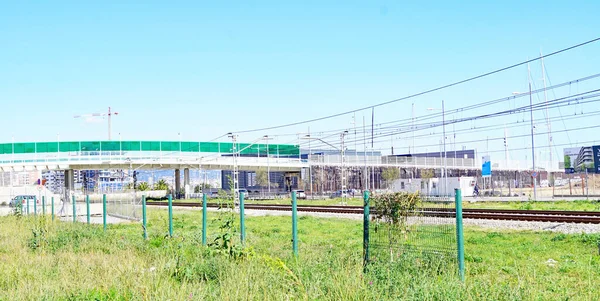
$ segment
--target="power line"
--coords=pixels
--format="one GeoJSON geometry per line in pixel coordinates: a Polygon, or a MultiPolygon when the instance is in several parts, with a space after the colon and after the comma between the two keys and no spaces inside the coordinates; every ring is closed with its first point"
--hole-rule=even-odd
{"type": "MultiPolygon", "coordinates": [[[[479,115],[446,121],[446,125],[451,124],[456,124],[469,121],[490,118],[499,117],[507,115],[516,114],[522,111],[528,112],[531,111],[543,110],[547,107],[552,108],[557,108],[562,106],[566,106],[579,104],[599,101],[600,100],[594,99],[583,102],[579,100],[594,98],[600,96],[600,93],[594,93],[600,91],[600,89],[595,89],[571,96],[555,99],[543,104],[536,104],[532,106],[529,105],[520,107],[514,109],[479,115]],[[577,102],[572,105],[571,102],[577,102]]],[[[420,124],[413,127],[406,126],[403,132],[401,127],[397,127],[396,130],[386,131],[378,133],[377,138],[382,137],[388,137],[391,135],[396,135],[403,134],[415,131],[439,127],[445,124],[440,121],[436,121],[436,122],[420,124]]],[[[360,141],[361,137],[356,137],[356,141],[360,141]]],[[[354,141],[350,139],[349,143],[354,141]]]]}
{"type": "Polygon", "coordinates": [[[507,70],[533,62],[538,60],[556,55],[600,40],[600,38],[596,38],[591,40],[565,48],[533,59],[528,60],[505,67],[472,77],[445,85],[396,99],[357,109],[312,119],[275,126],[239,131],[235,133],[245,133],[270,130],[319,121],[349,114],[397,102],[408,99],[427,94],[454,86],[468,82],[507,70]]]}
{"type": "MultiPolygon", "coordinates": [[[[521,93],[521,94],[504,97],[467,106],[454,109],[446,110],[445,115],[463,113],[467,111],[483,107],[500,103],[522,97],[527,97],[530,93],[521,93]]],[[[398,123],[398,125],[406,124],[407,125],[415,121],[419,121],[435,119],[441,117],[443,113],[441,112],[434,112],[436,113],[427,114],[415,117],[400,119],[376,124],[373,126],[378,126],[398,123]]],[[[581,78],[575,79],[547,87],[546,90],[552,90],[556,99],[556,96],[554,92],[557,88],[563,87],[568,85],[569,87],[574,83],[584,82],[585,81],[600,77],[600,73],[591,75],[581,78]]],[[[323,131],[318,131],[316,132],[322,134],[327,133],[336,133],[344,130],[348,128],[340,128],[336,129],[323,131]]],[[[535,94],[542,93],[545,89],[533,89],[530,94],[535,94]]],[[[288,134],[280,134],[276,136],[294,136],[298,133],[290,133],[288,134]]],[[[371,123],[366,125],[370,127],[371,123]]],[[[385,127],[383,128],[388,128],[393,126],[385,127]]]]}
{"type": "MultiPolygon", "coordinates": [[[[467,128],[461,129],[454,131],[455,134],[463,134],[473,132],[479,132],[482,130],[490,128],[497,128],[502,127],[508,129],[522,127],[526,126],[529,127],[530,125],[529,123],[522,121],[517,121],[519,122],[502,123],[483,126],[471,128],[467,128]]],[[[567,117],[566,118],[562,116],[558,117],[553,117],[549,120],[565,120],[585,118],[593,117],[599,115],[600,115],[600,110],[567,117]]],[[[413,136],[418,139],[431,138],[432,136],[442,134],[433,132],[434,133],[423,134],[413,136]]],[[[546,122],[539,121],[534,123],[534,126],[543,125],[546,122]]]]}
{"type": "MultiPolygon", "coordinates": [[[[463,141],[457,141],[456,143],[462,144],[467,143],[476,143],[501,140],[510,138],[513,139],[525,137],[530,137],[531,134],[518,134],[520,135],[505,136],[487,137],[484,139],[479,139],[463,141]]],[[[566,133],[575,131],[586,130],[597,128],[600,128],[600,124],[591,126],[553,131],[556,133],[566,133]]],[[[416,148],[432,147],[439,146],[439,144],[421,144],[413,146],[416,148]]],[[[383,139],[374,141],[377,142],[385,142],[388,140],[384,137],[377,137],[383,139]]],[[[549,132],[539,132],[534,134],[535,136],[540,135],[544,135],[549,132]]],[[[396,148],[402,149],[406,149],[412,146],[404,146],[396,148]]],[[[384,150],[387,148],[380,148],[379,150],[384,150]]]]}
{"type": "MultiPolygon", "coordinates": [[[[506,136],[488,137],[485,139],[480,139],[464,141],[457,141],[457,143],[475,143],[487,141],[493,141],[506,139],[511,138],[515,138],[530,137],[532,134],[519,134],[521,135],[506,136]]],[[[578,128],[574,128],[555,131],[553,132],[560,133],[566,133],[574,131],[592,129],[600,127],[600,125],[596,125],[592,126],[578,128]]],[[[427,145],[420,145],[417,147],[425,147],[438,146],[438,144],[431,144],[427,145]]],[[[539,132],[534,134],[534,136],[547,134],[549,132],[539,132]]],[[[398,147],[401,148],[409,148],[407,147],[398,147]]]]}

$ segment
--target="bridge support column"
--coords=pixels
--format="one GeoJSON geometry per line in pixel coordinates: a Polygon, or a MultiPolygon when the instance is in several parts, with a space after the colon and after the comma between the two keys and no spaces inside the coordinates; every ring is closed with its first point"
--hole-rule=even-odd
{"type": "Polygon", "coordinates": [[[74,170],[70,169],[64,171],[64,178],[65,190],[69,192],[73,190],[74,188],[74,170]]]}
{"type": "Polygon", "coordinates": [[[65,202],[69,202],[72,200],[71,197],[72,194],[74,189],[74,170],[70,169],[68,170],[64,170],[64,190],[62,198],[63,198],[65,202]]]}
{"type": "Polygon", "coordinates": [[[189,168],[185,168],[184,171],[184,183],[185,195],[185,199],[189,199],[190,189],[190,172],[189,168]]]}
{"type": "Polygon", "coordinates": [[[175,169],[175,198],[177,199],[179,198],[179,194],[181,189],[181,185],[180,176],[181,176],[180,169],[175,169]]]}

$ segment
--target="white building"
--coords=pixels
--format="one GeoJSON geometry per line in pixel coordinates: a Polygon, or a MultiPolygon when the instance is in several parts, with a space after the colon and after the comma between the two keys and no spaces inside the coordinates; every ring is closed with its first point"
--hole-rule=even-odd
{"type": "Polygon", "coordinates": [[[446,182],[444,178],[437,178],[423,179],[419,178],[413,179],[399,179],[393,182],[392,187],[392,191],[397,192],[415,192],[419,191],[423,195],[441,196],[442,195],[455,196],[455,188],[460,188],[463,196],[472,196],[473,194],[476,178],[474,177],[449,177],[447,180],[448,189],[444,189],[445,184],[446,182]]]}

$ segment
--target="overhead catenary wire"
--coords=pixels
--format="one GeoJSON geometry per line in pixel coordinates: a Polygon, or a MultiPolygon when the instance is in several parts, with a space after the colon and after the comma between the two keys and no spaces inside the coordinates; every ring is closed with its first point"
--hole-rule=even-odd
{"type": "MultiPolygon", "coordinates": [[[[531,134],[521,134],[517,135],[505,136],[487,137],[484,139],[478,139],[462,141],[455,142],[460,144],[464,143],[477,143],[493,141],[500,141],[504,139],[509,139],[509,138],[513,139],[525,137],[530,137],[531,134]]],[[[575,128],[553,131],[556,133],[564,133],[585,130],[600,128],[600,125],[595,125],[591,126],[575,128]]],[[[420,148],[435,147],[440,145],[438,144],[419,144],[414,147],[420,148]]],[[[533,136],[544,135],[549,132],[538,132],[533,134],[535,135],[533,136]]],[[[410,146],[402,146],[396,148],[400,149],[407,149],[412,147],[410,146]]],[[[385,148],[376,148],[373,150],[385,150],[385,148]]],[[[385,138],[375,142],[385,142],[385,138]]]]}
{"type": "MultiPolygon", "coordinates": [[[[506,138],[515,138],[530,137],[532,134],[518,134],[520,135],[503,136],[505,135],[494,137],[487,137],[484,139],[478,139],[462,141],[458,141],[455,143],[475,143],[489,141],[500,141],[506,138]]],[[[556,133],[565,133],[582,130],[587,130],[591,129],[600,128],[600,125],[594,125],[592,126],[582,127],[553,131],[556,133]]],[[[439,145],[437,144],[425,144],[417,146],[421,148],[426,147],[434,147],[439,145]]],[[[549,132],[538,132],[533,134],[535,135],[533,136],[544,135],[549,132]]],[[[408,148],[408,146],[404,147],[397,147],[400,148],[408,148]]]]}
{"type": "MultiPolygon", "coordinates": [[[[552,100],[547,103],[520,107],[514,109],[479,115],[446,121],[445,125],[464,122],[472,120],[477,120],[487,118],[499,117],[512,114],[516,114],[522,111],[530,112],[528,111],[544,110],[548,105],[552,108],[559,107],[564,104],[568,105],[572,102],[576,102],[579,104],[598,101],[599,100],[594,100],[583,102],[581,100],[600,96],[599,93],[588,95],[589,94],[600,91],[600,89],[592,90],[578,94],[571,97],[565,97],[552,100]]],[[[438,127],[444,125],[440,120],[435,122],[417,125],[414,127],[406,127],[403,129],[399,127],[391,131],[384,132],[384,134],[377,135],[377,137],[387,137],[391,135],[397,135],[415,131],[438,127]]],[[[365,137],[356,137],[357,141],[365,137]]],[[[352,140],[347,142],[353,142],[352,140]]]]}
{"type": "MultiPolygon", "coordinates": [[[[483,126],[471,128],[460,129],[455,131],[455,133],[460,134],[475,132],[479,132],[484,129],[497,128],[503,125],[507,129],[522,127],[530,127],[530,124],[526,122],[518,121],[520,122],[502,123],[483,126]]],[[[550,120],[567,120],[574,119],[587,118],[596,116],[600,116],[600,110],[594,111],[577,115],[566,117],[568,118],[560,117],[554,117],[550,120]]],[[[415,139],[428,139],[436,135],[441,134],[433,132],[425,134],[415,135],[415,139]]],[[[546,122],[539,121],[534,123],[534,126],[543,125],[546,122]]],[[[387,142],[387,138],[383,139],[374,140],[379,143],[383,142],[387,142]]],[[[464,143],[464,141],[457,141],[454,143],[464,143]]],[[[411,148],[411,145],[406,147],[399,147],[402,148],[411,148]]],[[[424,145],[414,145],[421,147],[424,145]]],[[[528,137],[530,134],[524,136],[528,137]]],[[[401,139],[400,137],[397,139],[401,139]]]]}
{"type": "MultiPolygon", "coordinates": [[[[521,97],[528,97],[530,93],[522,93],[517,95],[513,95],[482,102],[472,105],[446,110],[445,114],[448,115],[461,113],[462,114],[470,110],[479,109],[483,107],[498,104],[507,101],[514,100],[521,97]]],[[[375,124],[367,124],[368,127],[395,124],[405,124],[407,125],[414,122],[426,120],[430,120],[440,118],[443,112],[437,112],[419,116],[394,120],[375,124]]],[[[546,87],[546,90],[551,90],[554,94],[555,99],[556,97],[554,90],[565,86],[570,86],[575,83],[583,82],[600,77],[600,73],[596,73],[588,76],[567,81],[559,84],[546,87]]],[[[344,130],[348,128],[339,128],[335,129],[322,131],[317,131],[315,132],[321,134],[330,133],[336,133],[344,130]]],[[[543,93],[544,89],[535,89],[531,91],[531,95],[536,94],[543,93]]],[[[286,133],[277,135],[278,137],[289,136],[294,136],[298,133],[286,133]]]]}
{"type": "Polygon", "coordinates": [[[246,130],[236,131],[237,134],[271,130],[275,129],[288,127],[313,122],[324,120],[353,113],[386,105],[408,99],[427,94],[444,89],[468,82],[504,71],[536,61],[545,58],[549,57],[589,44],[599,41],[600,37],[599,37],[565,48],[550,53],[542,56],[524,61],[508,66],[475,76],[448,84],[413,94],[392,100],[361,108],[311,119],[302,121],[289,123],[280,125],[246,130]]]}

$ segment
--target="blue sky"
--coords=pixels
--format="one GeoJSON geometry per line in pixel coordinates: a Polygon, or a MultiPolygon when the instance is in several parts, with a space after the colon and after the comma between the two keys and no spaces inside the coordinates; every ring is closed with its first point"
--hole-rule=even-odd
{"type": "MultiPolygon", "coordinates": [[[[234,1],[206,4],[196,1],[169,3],[158,1],[105,1],[94,3],[79,1],[55,1],[51,3],[0,3],[0,98],[4,128],[0,133],[0,141],[53,141],[59,132],[62,141],[106,139],[106,123],[74,119],[73,115],[104,111],[109,105],[119,112],[113,123],[113,137],[120,133],[123,139],[176,140],[180,132],[184,140],[210,140],[230,131],[258,128],[314,118],[379,103],[466,78],[530,58],[598,37],[600,3],[596,1],[504,1],[496,3],[430,1],[425,4],[384,1],[305,1],[295,4],[284,1],[234,1]]],[[[411,117],[412,102],[417,116],[428,114],[427,107],[439,107],[443,98],[448,109],[502,97],[527,89],[527,68],[522,67],[470,83],[376,109],[376,123],[411,117]]],[[[600,71],[600,43],[595,43],[545,60],[549,77],[554,84],[600,71]]],[[[294,133],[323,131],[351,126],[352,116],[338,118],[279,130],[245,134],[240,139],[249,141],[266,134],[292,134],[276,141],[296,143],[294,133]]],[[[599,79],[552,92],[558,97],[598,87],[599,79]]],[[[555,142],[586,141],[596,130],[573,133],[568,139],[559,133],[553,136],[555,142]]],[[[553,123],[552,130],[576,127],[597,119],[553,123]]],[[[488,145],[472,142],[467,148],[503,149],[501,144],[493,142],[488,145]]],[[[536,86],[542,87],[540,64],[531,65],[536,86]]],[[[401,136],[390,139],[398,147],[407,147],[411,143],[401,136]]],[[[415,144],[428,145],[439,142],[440,136],[422,139],[415,144]]],[[[503,135],[503,130],[477,133],[476,137],[503,135]]],[[[376,147],[389,152],[390,142],[386,139],[376,147]]],[[[527,139],[515,138],[509,145],[525,145],[527,139]]],[[[370,111],[356,113],[360,124],[364,115],[369,121],[370,111]]],[[[511,131],[510,135],[526,133],[524,129],[511,131]]],[[[507,109],[510,103],[487,110],[507,109]]],[[[474,139],[458,135],[457,142],[474,139]]],[[[536,119],[544,119],[543,113],[536,113],[536,119]]],[[[548,140],[539,135],[540,145],[548,140]]],[[[564,114],[552,111],[551,116],[564,114]]],[[[453,129],[472,126],[464,124],[453,129]]]]}

